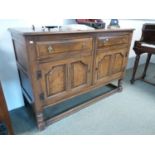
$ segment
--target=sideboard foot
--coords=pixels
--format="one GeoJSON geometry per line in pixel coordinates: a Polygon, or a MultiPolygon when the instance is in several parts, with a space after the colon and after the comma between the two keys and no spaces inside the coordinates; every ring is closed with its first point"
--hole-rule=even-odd
{"type": "Polygon", "coordinates": [[[43,113],[37,113],[37,121],[38,129],[41,131],[45,129],[45,123],[43,113]]]}
{"type": "Polygon", "coordinates": [[[120,79],[118,81],[118,86],[119,92],[122,92],[123,88],[122,83],[123,85],[123,81],[124,80],[120,79]]]}

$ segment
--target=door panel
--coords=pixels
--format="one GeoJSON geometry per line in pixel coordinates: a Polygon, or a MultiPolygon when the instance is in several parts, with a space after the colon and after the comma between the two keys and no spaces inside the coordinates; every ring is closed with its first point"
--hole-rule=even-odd
{"type": "Polygon", "coordinates": [[[111,56],[110,55],[107,55],[103,56],[101,60],[98,62],[98,66],[97,79],[100,79],[106,76],[108,76],[109,71],[110,67],[110,62],[111,56]]]}
{"type": "Polygon", "coordinates": [[[71,64],[72,72],[72,86],[75,87],[85,84],[87,81],[87,74],[88,66],[83,63],[79,61],[80,62],[75,62],[71,64]]]}
{"type": "Polygon", "coordinates": [[[86,86],[90,85],[91,76],[92,68],[92,64],[90,55],[89,57],[85,57],[75,60],[72,62],[71,63],[71,67],[70,71],[71,77],[71,88],[75,89],[74,88],[88,87],[86,86]]]}
{"type": "Polygon", "coordinates": [[[109,76],[110,72],[110,68],[111,62],[112,57],[111,54],[99,53],[101,54],[97,54],[96,58],[95,69],[95,82],[100,81],[101,81],[109,76]]]}
{"type": "Polygon", "coordinates": [[[60,65],[56,66],[53,66],[45,76],[46,78],[47,92],[48,96],[54,95],[54,94],[63,92],[64,90],[65,92],[66,86],[66,74],[65,69],[66,71],[66,65],[60,65]]]}
{"type": "Polygon", "coordinates": [[[44,93],[45,99],[47,99],[59,96],[64,96],[67,92],[67,78],[68,66],[67,61],[59,61],[55,63],[54,62],[48,63],[44,63],[39,66],[41,71],[42,77],[40,80],[42,92],[44,93]]]}
{"type": "Polygon", "coordinates": [[[113,63],[112,72],[113,74],[121,71],[123,67],[123,61],[124,57],[123,54],[119,53],[118,53],[114,55],[114,59],[113,63]]]}
{"type": "Polygon", "coordinates": [[[124,68],[126,65],[127,54],[127,50],[126,49],[123,49],[119,50],[115,53],[113,54],[112,67],[112,74],[115,74],[120,72],[124,72],[124,68]]]}

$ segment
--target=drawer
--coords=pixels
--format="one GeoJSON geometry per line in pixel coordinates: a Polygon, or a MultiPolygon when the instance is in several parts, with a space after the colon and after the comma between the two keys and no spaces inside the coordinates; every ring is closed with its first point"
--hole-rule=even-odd
{"type": "Polygon", "coordinates": [[[57,55],[57,54],[66,53],[79,51],[83,52],[92,51],[93,44],[92,42],[92,38],[84,38],[80,39],[74,39],[64,40],[54,41],[40,42],[36,42],[37,56],[37,58],[44,58],[57,55]]]}
{"type": "Polygon", "coordinates": [[[102,36],[97,38],[97,47],[98,49],[106,47],[115,45],[128,44],[129,40],[128,36],[126,35],[122,36],[102,36]]]}

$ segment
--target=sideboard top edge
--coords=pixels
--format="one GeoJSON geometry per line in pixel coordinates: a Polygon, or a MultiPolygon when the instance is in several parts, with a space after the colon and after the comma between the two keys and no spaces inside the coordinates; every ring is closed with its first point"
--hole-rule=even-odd
{"type": "Polygon", "coordinates": [[[136,29],[130,28],[132,29],[120,29],[122,28],[118,29],[104,29],[88,30],[79,30],[75,31],[74,29],[74,31],[70,30],[64,31],[43,31],[40,29],[35,30],[35,31],[29,28],[9,28],[8,30],[12,33],[17,33],[25,36],[30,35],[45,35],[60,34],[76,34],[87,33],[108,32],[132,32],[136,29]]]}

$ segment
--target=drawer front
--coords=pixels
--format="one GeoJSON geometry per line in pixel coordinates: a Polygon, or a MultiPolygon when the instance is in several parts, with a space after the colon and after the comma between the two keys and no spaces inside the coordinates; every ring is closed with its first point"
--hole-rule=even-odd
{"type": "Polygon", "coordinates": [[[123,35],[125,36],[102,36],[97,38],[97,48],[99,49],[104,48],[110,46],[119,45],[124,44],[128,44],[129,43],[129,39],[128,35],[123,35]]]}
{"type": "Polygon", "coordinates": [[[38,59],[42,58],[46,58],[52,56],[54,56],[58,54],[60,55],[62,53],[66,53],[79,51],[84,52],[93,50],[92,49],[92,38],[83,38],[81,39],[75,39],[65,40],[55,41],[41,42],[37,42],[36,45],[37,53],[37,57],[38,59]]]}

